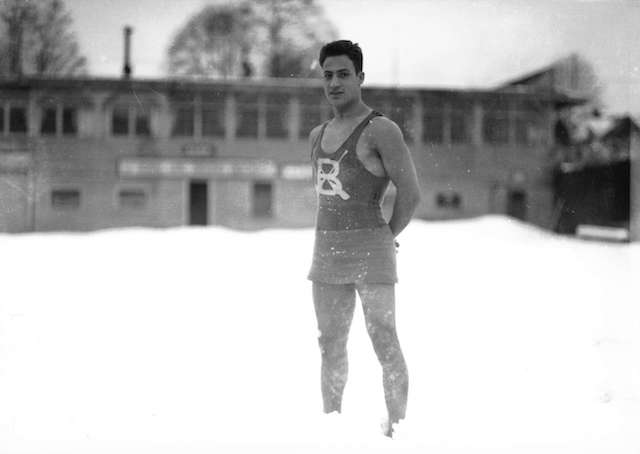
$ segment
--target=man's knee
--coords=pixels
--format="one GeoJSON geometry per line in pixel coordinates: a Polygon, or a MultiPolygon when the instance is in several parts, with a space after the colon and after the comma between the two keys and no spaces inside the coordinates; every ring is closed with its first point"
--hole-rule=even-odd
{"type": "Polygon", "coordinates": [[[347,336],[334,333],[327,331],[324,332],[320,329],[318,340],[322,356],[328,360],[337,360],[347,355],[347,336]]]}

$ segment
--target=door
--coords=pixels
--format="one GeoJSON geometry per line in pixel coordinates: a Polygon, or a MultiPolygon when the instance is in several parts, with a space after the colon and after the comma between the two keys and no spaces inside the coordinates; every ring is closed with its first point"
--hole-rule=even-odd
{"type": "Polygon", "coordinates": [[[208,225],[208,185],[206,181],[195,180],[190,182],[189,189],[189,225],[208,225]]]}
{"type": "Polygon", "coordinates": [[[525,221],[527,216],[527,193],[523,190],[518,189],[516,190],[509,190],[507,198],[507,215],[525,221]]]}

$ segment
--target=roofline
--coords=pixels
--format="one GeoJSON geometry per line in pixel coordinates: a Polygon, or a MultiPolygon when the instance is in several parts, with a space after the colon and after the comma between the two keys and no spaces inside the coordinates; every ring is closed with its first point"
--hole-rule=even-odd
{"type": "Polygon", "coordinates": [[[557,65],[571,58],[575,55],[575,51],[555,59],[546,65],[530,71],[524,73],[519,76],[508,79],[498,84],[497,87],[507,87],[521,82],[527,79],[537,76],[554,69],[557,65]]]}
{"type": "MultiPolygon", "coordinates": [[[[323,85],[320,79],[299,78],[221,79],[217,78],[193,77],[141,78],[125,79],[114,77],[98,77],[78,76],[76,77],[24,77],[12,79],[0,79],[0,89],[27,89],[31,88],[46,89],[62,89],[74,87],[88,89],[148,89],[162,91],[167,91],[186,88],[199,88],[203,89],[219,87],[230,88],[244,88],[321,89],[323,85]]],[[[391,91],[439,93],[444,94],[458,94],[463,93],[471,95],[501,94],[540,98],[564,102],[583,102],[583,100],[554,91],[543,92],[525,87],[467,88],[434,87],[413,85],[405,86],[375,84],[363,86],[363,89],[391,91]]]]}

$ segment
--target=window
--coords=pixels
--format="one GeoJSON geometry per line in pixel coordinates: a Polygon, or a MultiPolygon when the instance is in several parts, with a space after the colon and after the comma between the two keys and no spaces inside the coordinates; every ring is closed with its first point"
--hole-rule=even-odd
{"type": "Polygon", "coordinates": [[[401,98],[393,101],[389,114],[389,118],[396,122],[403,134],[405,141],[409,143],[414,141],[415,133],[413,125],[413,100],[409,98],[401,98]]]}
{"type": "Polygon", "coordinates": [[[484,141],[491,144],[505,144],[509,142],[509,123],[508,112],[509,108],[507,102],[503,100],[493,100],[490,102],[485,103],[482,128],[484,141]]]}
{"type": "Polygon", "coordinates": [[[237,105],[236,132],[236,136],[242,138],[254,138],[258,136],[258,120],[259,116],[257,95],[252,93],[242,93],[236,95],[237,105]]]}
{"type": "Polygon", "coordinates": [[[544,123],[537,118],[527,115],[522,116],[516,116],[514,124],[515,130],[515,139],[518,144],[525,145],[537,145],[545,143],[547,132],[544,127],[544,123]]]}
{"type": "Polygon", "coordinates": [[[136,109],[135,114],[135,123],[134,125],[135,135],[140,136],[151,136],[150,127],[150,121],[148,113],[136,109]]]}
{"type": "Polygon", "coordinates": [[[26,108],[22,106],[11,106],[9,110],[9,133],[27,133],[27,123],[26,108]]]}
{"type": "Polygon", "coordinates": [[[461,205],[461,197],[457,192],[453,191],[445,191],[437,194],[436,199],[436,203],[439,208],[448,209],[459,209],[461,205]]]}
{"type": "Polygon", "coordinates": [[[506,112],[489,111],[484,113],[483,126],[483,135],[485,142],[495,144],[505,144],[509,142],[509,130],[508,117],[506,112]]]}
{"type": "Polygon", "coordinates": [[[56,135],[56,107],[48,107],[43,109],[42,113],[41,128],[40,132],[44,135],[56,135]]]}
{"type": "Polygon", "coordinates": [[[315,92],[308,94],[304,94],[300,96],[299,101],[300,110],[298,137],[305,140],[308,139],[309,135],[313,128],[321,124],[328,116],[328,105],[324,103],[324,96],[322,92],[315,92]]]}
{"type": "Polygon", "coordinates": [[[150,121],[150,117],[149,112],[140,106],[136,106],[121,104],[113,107],[112,114],[112,134],[118,136],[127,136],[131,135],[142,136],[151,136],[150,121]]]}
{"type": "Polygon", "coordinates": [[[141,189],[123,189],[119,191],[118,198],[119,205],[121,208],[140,209],[145,207],[147,202],[147,195],[145,191],[141,189]]]}
{"type": "Polygon", "coordinates": [[[193,106],[180,106],[175,108],[175,115],[172,133],[173,136],[185,136],[189,137],[194,135],[194,125],[195,123],[194,118],[195,114],[195,110],[193,106]]]}
{"type": "Polygon", "coordinates": [[[270,138],[284,138],[288,137],[289,107],[289,98],[287,95],[277,94],[272,94],[267,97],[265,110],[266,136],[270,138]]]}
{"type": "Polygon", "coordinates": [[[257,105],[239,105],[237,111],[237,124],[236,133],[237,137],[257,137],[258,133],[258,110],[257,105]]]}
{"type": "Polygon", "coordinates": [[[522,102],[517,105],[514,112],[514,134],[516,143],[523,145],[532,145],[545,143],[548,133],[544,126],[545,124],[544,110],[534,102],[522,102]]]}
{"type": "Polygon", "coordinates": [[[307,139],[312,129],[322,123],[322,113],[319,105],[315,106],[305,105],[300,105],[300,112],[299,138],[303,139],[307,139]]]}
{"type": "Polygon", "coordinates": [[[129,110],[127,106],[114,106],[112,114],[112,135],[129,135],[129,110]]]}
{"type": "Polygon", "coordinates": [[[260,182],[254,183],[253,190],[253,217],[266,218],[272,217],[272,200],[273,196],[272,192],[272,184],[268,182],[260,182]]]}
{"type": "Polygon", "coordinates": [[[53,105],[42,107],[42,112],[40,128],[40,133],[43,135],[57,135],[59,126],[62,128],[61,133],[65,135],[76,135],[78,130],[77,123],[77,109],[74,107],[64,107],[53,105]],[[63,115],[60,120],[59,115],[63,115]]]}
{"type": "Polygon", "coordinates": [[[468,121],[468,117],[465,112],[452,110],[450,117],[450,137],[451,143],[466,143],[470,142],[469,125],[468,121]]]}
{"type": "Polygon", "coordinates": [[[64,107],[62,110],[62,133],[65,135],[73,135],[77,134],[77,109],[70,107],[64,107]]]}
{"type": "Polygon", "coordinates": [[[288,110],[285,106],[267,105],[266,108],[266,136],[272,138],[286,138],[288,135],[288,110]]]}
{"type": "Polygon", "coordinates": [[[468,143],[471,141],[470,126],[470,121],[472,109],[472,105],[469,103],[466,104],[460,101],[451,103],[449,114],[450,134],[450,141],[454,144],[468,143]]]}
{"type": "Polygon", "coordinates": [[[202,135],[208,137],[217,137],[224,138],[226,134],[226,103],[227,93],[223,90],[206,90],[200,93],[201,105],[201,127],[202,135]]]}
{"type": "Polygon", "coordinates": [[[211,103],[203,104],[202,109],[202,135],[210,137],[225,137],[225,104],[221,102],[211,103]]]}
{"type": "Polygon", "coordinates": [[[443,143],[444,117],[443,119],[444,112],[442,108],[437,106],[431,106],[425,105],[423,112],[423,142],[428,143],[443,143]]]}
{"type": "MultiPolygon", "coordinates": [[[[0,133],[5,134],[15,133],[22,134],[26,134],[28,129],[28,125],[27,110],[26,106],[20,104],[16,105],[10,101],[0,105],[0,133]]],[[[21,102],[20,100],[16,104],[21,102]]]]}
{"type": "Polygon", "coordinates": [[[514,125],[515,131],[515,137],[516,143],[524,145],[531,144],[533,141],[530,135],[529,127],[529,123],[526,117],[516,116],[514,125]]]}
{"type": "Polygon", "coordinates": [[[51,204],[54,209],[66,210],[67,209],[78,209],[80,205],[80,193],[78,190],[70,189],[66,189],[62,190],[55,190],[51,192],[51,204]]]}

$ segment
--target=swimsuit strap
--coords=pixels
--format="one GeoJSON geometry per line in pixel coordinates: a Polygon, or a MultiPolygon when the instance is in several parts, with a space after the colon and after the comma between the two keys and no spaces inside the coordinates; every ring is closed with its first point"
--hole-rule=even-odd
{"type": "Polygon", "coordinates": [[[316,151],[319,145],[324,134],[326,128],[330,120],[326,120],[322,125],[322,127],[320,133],[315,139],[312,145],[311,150],[311,156],[312,160],[314,159],[317,154],[316,151]]]}
{"type": "Polygon", "coordinates": [[[372,110],[363,121],[359,124],[345,141],[343,145],[346,149],[337,162],[340,162],[351,149],[355,149],[355,146],[361,134],[371,121],[374,118],[378,116],[382,116],[382,114],[374,110],[372,110]]]}

